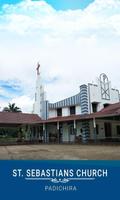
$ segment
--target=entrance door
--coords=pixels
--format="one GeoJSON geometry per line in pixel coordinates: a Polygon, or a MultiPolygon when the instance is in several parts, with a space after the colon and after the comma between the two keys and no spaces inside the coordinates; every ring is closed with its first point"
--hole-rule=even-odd
{"type": "Polygon", "coordinates": [[[104,122],[105,132],[105,137],[108,137],[106,138],[111,137],[112,134],[111,129],[111,123],[107,122],[105,124],[104,122]]]}
{"type": "Polygon", "coordinates": [[[75,142],[75,135],[74,126],[72,125],[70,125],[69,130],[69,142],[75,142]]]}

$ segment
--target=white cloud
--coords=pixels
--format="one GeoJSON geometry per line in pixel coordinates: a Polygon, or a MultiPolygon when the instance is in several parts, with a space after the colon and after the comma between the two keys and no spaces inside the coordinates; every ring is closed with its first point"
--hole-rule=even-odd
{"type": "Polygon", "coordinates": [[[21,81],[24,96],[13,99],[15,101],[27,111],[32,109],[32,100],[34,95],[35,85],[35,69],[37,61],[40,61],[42,70],[42,75],[44,80],[51,80],[56,78],[55,82],[49,82],[46,86],[48,99],[52,101],[59,100],[63,98],[79,92],[79,86],[80,84],[89,82],[95,79],[100,73],[105,72],[110,77],[112,84],[120,89],[119,75],[119,70],[120,60],[119,56],[120,48],[119,44],[120,42],[120,11],[119,13],[120,4],[120,0],[97,0],[91,4],[84,10],[79,10],[57,11],[45,2],[44,1],[40,1],[33,2],[29,0],[15,5],[5,5],[3,8],[3,15],[0,16],[0,52],[2,52],[0,56],[0,67],[1,71],[0,79],[8,80],[9,79],[18,79],[21,81]],[[26,101],[21,100],[24,97],[26,101]]]}
{"type": "Polygon", "coordinates": [[[26,95],[22,95],[24,96],[17,96],[19,97],[11,98],[13,99],[9,101],[6,99],[0,99],[0,111],[2,111],[4,107],[7,107],[9,103],[15,103],[17,107],[19,107],[22,111],[23,112],[27,112],[25,113],[30,112],[30,114],[33,110],[33,107],[32,106],[34,102],[34,100],[30,97],[26,95]]]}
{"type": "Polygon", "coordinates": [[[32,99],[28,96],[22,95],[24,96],[21,96],[14,98],[10,101],[10,103],[14,103],[15,102],[18,107],[21,108],[22,112],[32,112],[33,111],[31,105],[33,105],[34,102],[33,99],[32,99]]]}

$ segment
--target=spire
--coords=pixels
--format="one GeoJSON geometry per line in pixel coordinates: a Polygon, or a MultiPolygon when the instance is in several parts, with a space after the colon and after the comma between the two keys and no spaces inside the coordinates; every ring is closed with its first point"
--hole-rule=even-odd
{"type": "Polygon", "coordinates": [[[37,72],[37,75],[40,75],[40,69],[39,71],[40,67],[39,61],[37,64],[37,69],[36,67],[37,72]]]}

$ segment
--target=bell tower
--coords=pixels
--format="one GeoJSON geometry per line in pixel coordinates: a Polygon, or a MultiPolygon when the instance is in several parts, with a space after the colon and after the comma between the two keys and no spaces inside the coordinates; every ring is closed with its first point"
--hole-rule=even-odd
{"type": "Polygon", "coordinates": [[[38,61],[36,70],[37,72],[37,76],[36,85],[35,100],[33,107],[33,112],[34,114],[38,114],[41,118],[44,118],[44,103],[46,99],[45,98],[44,86],[43,86],[42,82],[40,69],[41,69],[39,62],[38,61]]]}

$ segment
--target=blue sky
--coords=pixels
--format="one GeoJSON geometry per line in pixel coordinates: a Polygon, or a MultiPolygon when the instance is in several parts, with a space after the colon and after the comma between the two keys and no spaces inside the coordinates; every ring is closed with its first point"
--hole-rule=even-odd
{"type": "MultiPolygon", "coordinates": [[[[56,10],[60,10],[75,9],[83,9],[88,6],[91,2],[95,1],[93,0],[45,0],[48,4],[52,5],[56,10]]],[[[2,5],[6,3],[13,4],[20,2],[22,0],[1,0],[0,3],[0,5],[2,5]]],[[[32,0],[35,1],[41,1],[39,0],[32,0]]]]}
{"type": "Polygon", "coordinates": [[[9,102],[15,102],[24,112],[31,112],[34,99],[36,76],[36,67],[38,60],[41,65],[41,73],[42,79],[45,84],[45,89],[47,94],[47,98],[51,103],[73,95],[79,92],[79,85],[94,81],[96,85],[97,79],[102,72],[106,73],[112,84],[113,89],[114,88],[120,89],[120,80],[119,76],[120,72],[120,44],[120,0],[58,0],[34,1],[26,0],[22,1],[18,0],[0,0],[1,9],[4,4],[9,3],[0,13],[0,93],[0,102],[1,108],[8,105],[9,102]]]}
{"type": "Polygon", "coordinates": [[[46,0],[46,2],[53,6],[56,10],[60,10],[75,9],[84,9],[87,5],[88,7],[89,3],[93,2],[95,0],[46,0]]]}
{"type": "Polygon", "coordinates": [[[13,97],[20,95],[22,95],[22,87],[21,89],[20,84],[19,82],[14,80],[15,81],[11,80],[0,80],[0,98],[4,99],[2,100],[6,100],[6,99],[10,101],[13,97]]]}

